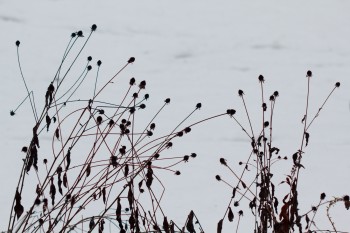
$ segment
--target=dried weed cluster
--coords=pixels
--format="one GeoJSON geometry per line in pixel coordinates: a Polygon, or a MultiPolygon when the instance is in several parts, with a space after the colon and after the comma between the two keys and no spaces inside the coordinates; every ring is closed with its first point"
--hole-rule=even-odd
{"type": "MultiPolygon", "coordinates": [[[[193,211],[190,212],[184,226],[179,226],[168,217],[168,210],[163,210],[161,204],[166,185],[161,176],[157,175],[159,170],[168,171],[180,176],[180,172],[175,167],[196,157],[196,153],[180,156],[163,157],[161,153],[172,147],[174,138],[182,137],[189,133],[193,126],[205,121],[224,116],[231,117],[243,131],[250,140],[251,153],[245,162],[239,163],[246,168],[239,175],[226,159],[220,157],[219,162],[230,171],[237,181],[234,186],[217,174],[216,179],[232,188],[232,196],[223,217],[217,223],[217,233],[221,232],[226,218],[230,222],[237,220],[235,232],[239,232],[239,223],[244,211],[238,207],[242,199],[248,200],[251,212],[255,217],[255,232],[320,232],[313,219],[320,206],[327,206],[327,214],[333,229],[327,232],[338,232],[329,214],[329,209],[338,202],[343,202],[349,210],[349,195],[327,201],[323,192],[319,204],[306,213],[299,213],[298,202],[298,188],[304,148],[308,145],[310,137],[309,129],[333,92],[341,83],[337,83],[314,117],[310,117],[308,111],[309,90],[308,92],[305,114],[302,120],[304,127],[301,144],[292,156],[292,167],[290,173],[282,182],[289,186],[290,191],[281,199],[275,195],[276,186],[272,180],[274,166],[278,161],[288,159],[279,155],[280,150],[273,142],[273,120],[275,104],[278,99],[279,94],[276,90],[267,100],[264,95],[264,76],[258,76],[261,87],[261,104],[262,120],[260,129],[253,129],[242,89],[238,91],[250,124],[249,129],[244,128],[235,116],[236,110],[230,108],[225,112],[184,127],[183,123],[197,110],[201,108],[201,103],[197,104],[192,112],[168,134],[155,138],[156,125],[154,122],[162,110],[171,102],[168,98],[141,131],[136,127],[138,113],[146,108],[145,102],[149,99],[149,94],[143,93],[146,87],[146,81],[142,81],[137,84],[135,79],[131,78],[124,97],[118,102],[103,101],[98,98],[108,85],[115,81],[120,73],[136,60],[132,57],[107,83],[97,90],[98,75],[102,62],[97,60],[97,72],[94,85],[95,89],[91,98],[81,99],[74,99],[74,95],[92,69],[90,56],[81,74],[68,90],[63,90],[62,86],[97,26],[92,24],[91,30],[72,62],[64,69],[64,65],[77,41],[85,39],[82,31],[72,33],[60,65],[52,81],[48,86],[45,97],[45,105],[40,114],[37,112],[33,93],[29,90],[21,69],[18,50],[20,42],[16,42],[19,66],[28,96],[19,106],[29,98],[35,120],[31,142],[22,148],[25,158],[16,189],[10,214],[7,232],[104,232],[131,232],[135,233],[148,232],[205,232],[193,211]],[[40,154],[40,143],[52,143],[50,155],[44,158],[40,154]],[[42,142],[41,138],[44,133],[52,136],[52,140],[42,142]],[[255,173],[254,179],[249,181],[246,177],[246,173],[255,173]],[[35,176],[36,184],[28,183],[28,176],[35,176]],[[23,203],[21,198],[30,196],[31,203],[23,203]],[[67,114],[64,110],[67,106],[75,106],[67,114]],[[29,193],[30,187],[35,185],[35,193],[29,193]]],[[[308,70],[307,77],[309,87],[312,73],[308,70]]],[[[9,113],[14,116],[18,108],[9,113]]]]}

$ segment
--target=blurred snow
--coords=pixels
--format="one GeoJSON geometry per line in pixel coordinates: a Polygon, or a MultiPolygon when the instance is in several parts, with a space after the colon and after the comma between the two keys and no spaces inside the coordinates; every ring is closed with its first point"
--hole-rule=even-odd
{"type": "MultiPolygon", "coordinates": [[[[30,90],[34,90],[39,107],[42,103],[47,86],[53,77],[71,33],[81,29],[87,34],[92,24],[96,23],[98,27],[81,57],[82,61],[90,54],[95,61],[102,59],[101,80],[107,80],[133,55],[137,61],[120,76],[119,88],[123,90],[130,77],[135,77],[138,81],[147,80],[147,92],[151,95],[148,111],[155,112],[165,98],[170,97],[173,102],[162,115],[161,125],[167,133],[192,110],[198,101],[204,105],[188,123],[224,112],[230,107],[238,110],[237,117],[246,123],[244,110],[237,93],[238,89],[244,90],[247,103],[254,125],[258,126],[260,118],[261,95],[257,77],[264,74],[266,98],[276,90],[281,94],[276,105],[274,127],[275,142],[281,149],[281,154],[289,156],[298,149],[303,131],[301,121],[304,113],[306,90],[306,71],[310,69],[313,73],[311,88],[311,114],[315,114],[337,80],[341,82],[341,86],[334,94],[310,130],[310,142],[303,160],[306,169],[301,172],[302,180],[300,184],[301,210],[305,210],[318,203],[320,192],[326,192],[328,197],[350,194],[349,178],[350,174],[350,123],[349,119],[350,83],[350,2],[345,0],[270,1],[196,0],[132,1],[52,0],[12,1],[0,0],[0,26],[1,30],[0,59],[1,81],[0,90],[1,126],[0,201],[0,230],[7,229],[8,216],[22,160],[21,148],[29,142],[33,123],[29,104],[21,108],[14,117],[10,117],[9,111],[15,108],[26,95],[17,65],[15,41],[21,40],[20,50],[22,66],[30,90]]],[[[194,210],[207,232],[215,232],[217,221],[223,216],[232,191],[214,179],[216,174],[229,177],[219,162],[219,157],[225,157],[234,166],[249,156],[249,144],[240,128],[227,117],[205,123],[193,129],[187,139],[176,141],[172,153],[182,155],[194,151],[200,156],[180,168],[182,175],[175,179],[171,173],[163,204],[169,218],[183,223],[190,210],[194,210]]],[[[339,229],[349,231],[349,212],[341,208],[335,210],[334,217],[339,229]]],[[[277,166],[275,184],[279,183],[288,172],[291,162],[287,161],[277,166]]],[[[249,211],[242,202],[240,208],[247,210],[241,223],[241,233],[252,229],[249,211]]],[[[226,221],[222,232],[233,232],[233,224],[226,221]]],[[[85,86],[86,93],[92,93],[92,87],[85,86]]],[[[326,221],[322,227],[330,228],[326,221]]]]}

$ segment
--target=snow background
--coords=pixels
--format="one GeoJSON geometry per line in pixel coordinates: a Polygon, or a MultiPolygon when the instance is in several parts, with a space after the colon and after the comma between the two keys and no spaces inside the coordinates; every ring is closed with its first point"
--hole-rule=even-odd
{"type": "MultiPolygon", "coordinates": [[[[21,57],[22,67],[30,89],[35,91],[36,99],[41,100],[49,83],[54,75],[71,33],[81,29],[87,34],[91,25],[95,23],[98,27],[81,57],[81,61],[91,54],[95,63],[99,58],[103,61],[99,80],[107,80],[133,55],[137,60],[120,78],[120,87],[125,87],[130,77],[135,77],[138,81],[147,80],[147,92],[151,97],[147,105],[148,111],[153,112],[162,104],[165,98],[170,97],[172,102],[158,122],[167,133],[192,110],[198,101],[204,106],[188,123],[234,108],[239,111],[237,117],[246,123],[242,105],[237,94],[238,88],[243,90],[255,126],[260,123],[260,91],[257,77],[264,74],[266,98],[277,89],[281,93],[276,105],[274,129],[275,141],[284,155],[292,155],[300,144],[302,133],[301,119],[304,113],[306,89],[306,71],[310,69],[313,73],[311,92],[311,114],[315,113],[336,82],[340,80],[341,84],[310,131],[310,144],[307,148],[303,162],[307,169],[303,172],[299,195],[303,197],[300,205],[303,210],[318,202],[320,193],[325,191],[328,198],[349,194],[350,161],[349,157],[350,141],[349,101],[350,51],[350,2],[344,0],[322,1],[318,0],[300,1],[203,1],[198,0],[158,1],[82,1],[54,0],[10,1],[0,0],[0,25],[1,31],[0,56],[1,84],[0,88],[1,126],[0,201],[0,230],[6,230],[8,216],[22,160],[21,147],[30,141],[33,120],[28,103],[18,111],[15,117],[10,117],[9,111],[17,106],[26,94],[17,65],[15,41],[21,40],[21,57]]],[[[179,177],[170,176],[163,205],[169,216],[178,222],[184,221],[190,210],[194,210],[207,232],[214,232],[218,221],[223,215],[232,191],[213,177],[217,174],[230,178],[218,161],[222,156],[239,171],[238,162],[247,158],[250,149],[245,136],[238,126],[228,118],[224,117],[204,124],[192,130],[191,135],[175,144],[173,151],[182,155],[189,152],[196,152],[199,157],[178,168],[183,174],[179,177]]],[[[334,211],[334,218],[340,230],[350,231],[349,214],[340,204],[334,211]]],[[[241,224],[241,233],[251,229],[249,210],[242,202],[240,207],[246,212],[241,224]]],[[[289,174],[290,160],[275,167],[276,173],[289,174]]],[[[232,232],[235,225],[226,221],[223,228],[224,232],[232,232]]],[[[284,177],[276,175],[275,184],[279,183],[284,177]]],[[[92,93],[92,87],[86,86],[86,93],[92,93]]],[[[325,221],[321,226],[330,227],[325,221]]]]}

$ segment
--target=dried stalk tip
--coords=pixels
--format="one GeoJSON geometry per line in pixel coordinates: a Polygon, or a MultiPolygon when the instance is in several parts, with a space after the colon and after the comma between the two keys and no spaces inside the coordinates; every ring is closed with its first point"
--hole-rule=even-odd
{"type": "Polygon", "coordinates": [[[226,160],[224,158],[220,158],[220,163],[223,165],[227,166],[226,160]]]}
{"type": "Polygon", "coordinates": [[[334,85],[337,87],[340,87],[340,82],[338,82],[334,85]]]}
{"type": "Polygon", "coordinates": [[[201,103],[197,103],[196,108],[196,109],[200,109],[202,105],[201,103]]]}
{"type": "Polygon", "coordinates": [[[231,116],[233,116],[236,112],[236,110],[232,109],[227,109],[227,112],[226,113],[231,116]]]}
{"type": "Polygon", "coordinates": [[[135,57],[130,57],[128,61],[128,63],[133,63],[135,61],[135,57]]]}
{"type": "Polygon", "coordinates": [[[322,200],[324,200],[326,196],[326,194],[325,193],[321,193],[320,198],[322,200]]]}
{"type": "Polygon", "coordinates": [[[93,68],[92,67],[90,64],[87,68],[88,72],[89,71],[93,68]]]}
{"type": "Polygon", "coordinates": [[[170,98],[167,98],[167,100],[166,98],[164,102],[167,104],[171,103],[170,102],[170,98]]]}
{"type": "Polygon", "coordinates": [[[89,55],[87,58],[88,61],[91,61],[92,59],[91,55],[90,57],[89,55]]]}
{"type": "Polygon", "coordinates": [[[176,171],[175,174],[176,175],[180,175],[182,173],[180,171],[176,171]]]}
{"type": "Polygon", "coordinates": [[[101,60],[98,60],[97,63],[98,66],[101,66],[102,63],[101,60]]]}
{"type": "Polygon", "coordinates": [[[73,39],[76,35],[76,33],[72,33],[71,36],[73,39]]]}
{"type": "Polygon", "coordinates": [[[259,75],[259,78],[258,76],[259,81],[263,83],[265,81],[263,75],[259,75]]]}
{"type": "Polygon", "coordinates": [[[277,91],[276,91],[272,94],[276,97],[279,96],[279,92],[277,91]]]}
{"type": "Polygon", "coordinates": [[[216,180],[221,181],[221,177],[218,175],[215,176],[216,180]]]}
{"type": "Polygon", "coordinates": [[[306,77],[312,77],[312,71],[308,70],[307,73],[306,77]]]}
{"type": "Polygon", "coordinates": [[[94,31],[97,29],[97,25],[95,24],[94,23],[91,27],[91,30],[94,31]]]}
{"type": "Polygon", "coordinates": [[[239,96],[241,96],[245,93],[241,90],[238,91],[239,96]]]}
{"type": "Polygon", "coordinates": [[[194,158],[198,155],[195,153],[191,153],[190,157],[191,156],[193,158],[194,158]]]}
{"type": "Polygon", "coordinates": [[[23,146],[21,151],[25,153],[29,150],[28,149],[25,145],[24,148],[23,146]]]}
{"type": "Polygon", "coordinates": [[[78,31],[77,33],[78,37],[84,37],[83,34],[83,32],[82,31],[78,31]]]}
{"type": "Polygon", "coordinates": [[[141,89],[145,89],[146,85],[146,81],[144,80],[140,82],[139,87],[141,89]]]}
{"type": "Polygon", "coordinates": [[[20,44],[20,41],[18,39],[15,44],[16,44],[17,48],[20,44]]]}

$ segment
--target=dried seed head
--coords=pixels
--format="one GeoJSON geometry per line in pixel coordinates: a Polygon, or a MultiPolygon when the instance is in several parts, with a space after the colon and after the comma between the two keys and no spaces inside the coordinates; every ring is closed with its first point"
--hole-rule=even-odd
{"type": "Polygon", "coordinates": [[[201,103],[197,103],[196,108],[196,109],[200,109],[202,105],[201,103]]]}
{"type": "Polygon", "coordinates": [[[11,117],[12,116],[16,115],[15,114],[15,113],[12,109],[10,112],[11,117]]]}
{"type": "Polygon", "coordinates": [[[151,123],[150,128],[152,130],[154,130],[156,126],[156,124],[155,123],[151,123]]]}
{"type": "Polygon", "coordinates": [[[260,82],[264,82],[265,81],[263,76],[261,75],[260,74],[258,78],[260,82]]]}
{"type": "Polygon", "coordinates": [[[136,111],[135,107],[130,107],[129,113],[130,112],[132,114],[136,111]]]}
{"type": "Polygon", "coordinates": [[[279,96],[279,92],[277,91],[276,91],[272,94],[276,97],[279,96]]]}
{"type": "Polygon", "coordinates": [[[76,33],[72,33],[71,36],[73,39],[76,35],[76,33]]]}
{"type": "Polygon", "coordinates": [[[145,89],[146,85],[146,81],[144,80],[140,82],[139,87],[141,89],[145,89]]]}
{"type": "Polygon", "coordinates": [[[240,165],[242,165],[244,163],[240,161],[239,164],[240,165]]]}
{"type": "Polygon", "coordinates": [[[127,128],[124,132],[125,134],[129,134],[130,132],[129,128],[128,130],[127,128]]]}
{"type": "Polygon", "coordinates": [[[175,174],[176,175],[180,175],[181,174],[180,171],[176,171],[175,174]]]}
{"type": "Polygon", "coordinates": [[[97,124],[100,125],[102,122],[102,117],[100,116],[99,115],[96,119],[97,124]]]}
{"type": "Polygon", "coordinates": [[[128,63],[133,63],[135,61],[135,57],[130,57],[128,61],[128,63]]]}
{"type": "Polygon", "coordinates": [[[89,71],[93,68],[92,67],[90,64],[87,68],[88,72],[89,71]]]}
{"type": "Polygon", "coordinates": [[[147,136],[149,136],[149,137],[153,135],[153,132],[151,131],[147,131],[147,136]]]}
{"type": "Polygon", "coordinates": [[[167,100],[166,98],[164,102],[167,104],[171,103],[170,102],[170,98],[167,98],[167,100]]]}
{"type": "Polygon", "coordinates": [[[315,211],[313,212],[317,211],[317,207],[313,206],[312,207],[312,211],[315,211]]]}
{"type": "Polygon", "coordinates": [[[81,30],[77,32],[77,34],[79,37],[83,37],[83,32],[81,30]]]}
{"type": "Polygon", "coordinates": [[[243,216],[243,211],[241,210],[238,212],[240,216],[243,216]]]}
{"type": "Polygon", "coordinates": [[[91,27],[91,30],[94,31],[97,29],[97,25],[95,24],[94,23],[91,27]]]}
{"type": "Polygon", "coordinates": [[[237,201],[235,201],[234,204],[235,207],[238,207],[239,206],[239,202],[237,201]]]}
{"type": "Polygon", "coordinates": [[[149,97],[149,94],[145,94],[144,98],[146,101],[149,97]]]}
{"type": "Polygon", "coordinates": [[[145,109],[146,105],[144,104],[142,104],[138,107],[141,109],[145,109]]]}
{"type": "Polygon", "coordinates": [[[36,205],[40,205],[41,204],[41,200],[38,198],[36,199],[35,200],[34,204],[36,205]]]}
{"type": "Polygon", "coordinates": [[[114,120],[111,119],[108,124],[109,124],[109,127],[112,127],[114,124],[115,123],[114,120]]]}
{"type": "Polygon", "coordinates": [[[221,181],[221,177],[218,175],[215,176],[216,180],[221,181]]]}
{"type": "Polygon", "coordinates": [[[308,70],[307,73],[306,77],[312,77],[312,71],[308,70]]]}
{"type": "Polygon", "coordinates": [[[44,159],[43,162],[45,164],[47,164],[47,159],[44,159]]]}
{"type": "Polygon", "coordinates": [[[220,163],[223,165],[227,166],[226,160],[224,158],[220,158],[220,163]]]}
{"type": "Polygon", "coordinates": [[[186,154],[183,158],[184,161],[187,162],[188,162],[189,158],[188,154],[187,156],[186,154]]]}
{"type": "Polygon", "coordinates": [[[348,194],[347,196],[346,194],[343,198],[344,201],[350,201],[349,198],[348,194]]]}
{"type": "Polygon", "coordinates": [[[271,95],[269,99],[270,101],[274,101],[275,100],[275,96],[273,95],[271,95]]]}
{"type": "Polygon", "coordinates": [[[194,158],[198,155],[195,153],[191,153],[190,157],[191,156],[193,158],[194,158]]]}
{"type": "Polygon", "coordinates": [[[136,78],[132,77],[129,82],[130,85],[134,85],[136,80],[134,79],[136,78]]]}
{"type": "Polygon", "coordinates": [[[87,58],[88,61],[91,61],[92,59],[91,55],[90,57],[89,55],[87,58]]]}
{"type": "Polygon", "coordinates": [[[133,95],[133,98],[138,98],[138,93],[133,93],[132,97],[133,95]]]}
{"type": "Polygon", "coordinates": [[[97,63],[98,66],[101,66],[102,63],[101,60],[98,60],[97,63]]]}
{"type": "Polygon", "coordinates": [[[155,159],[158,159],[160,156],[159,152],[158,154],[157,152],[154,156],[155,159]]]}
{"type": "Polygon", "coordinates": [[[324,200],[326,196],[326,194],[325,193],[321,193],[320,198],[322,200],[324,200]]]}
{"type": "Polygon", "coordinates": [[[183,136],[183,132],[181,131],[180,130],[177,134],[178,137],[182,137],[183,136]]]}
{"type": "Polygon", "coordinates": [[[191,130],[191,128],[189,127],[187,127],[184,129],[185,133],[189,133],[191,130]]]}
{"type": "Polygon", "coordinates": [[[172,142],[168,142],[166,146],[167,148],[171,148],[173,145],[173,143],[172,142]]]}
{"type": "Polygon", "coordinates": [[[269,126],[269,122],[267,121],[264,122],[264,127],[268,127],[269,126]]]}
{"type": "Polygon", "coordinates": [[[244,93],[242,90],[239,90],[238,92],[239,96],[241,96],[242,97],[244,93]]]}
{"type": "Polygon", "coordinates": [[[236,110],[232,109],[227,109],[227,112],[225,112],[231,116],[233,116],[236,112],[236,110]]]}
{"type": "Polygon", "coordinates": [[[18,39],[15,44],[16,44],[17,48],[18,46],[19,48],[20,42],[18,39]]]}
{"type": "Polygon", "coordinates": [[[104,114],[104,110],[103,109],[99,109],[101,110],[98,110],[99,115],[100,114],[104,114]]]}
{"type": "Polygon", "coordinates": [[[338,82],[334,85],[337,87],[340,87],[340,82],[338,82]]]}
{"type": "Polygon", "coordinates": [[[127,120],[126,119],[122,119],[121,122],[122,124],[126,124],[127,120]]]}
{"type": "Polygon", "coordinates": [[[28,149],[25,145],[24,148],[23,146],[21,151],[25,153],[29,150],[28,149]]]}
{"type": "Polygon", "coordinates": [[[127,121],[126,124],[126,126],[130,126],[131,125],[131,121],[127,121]]]}

